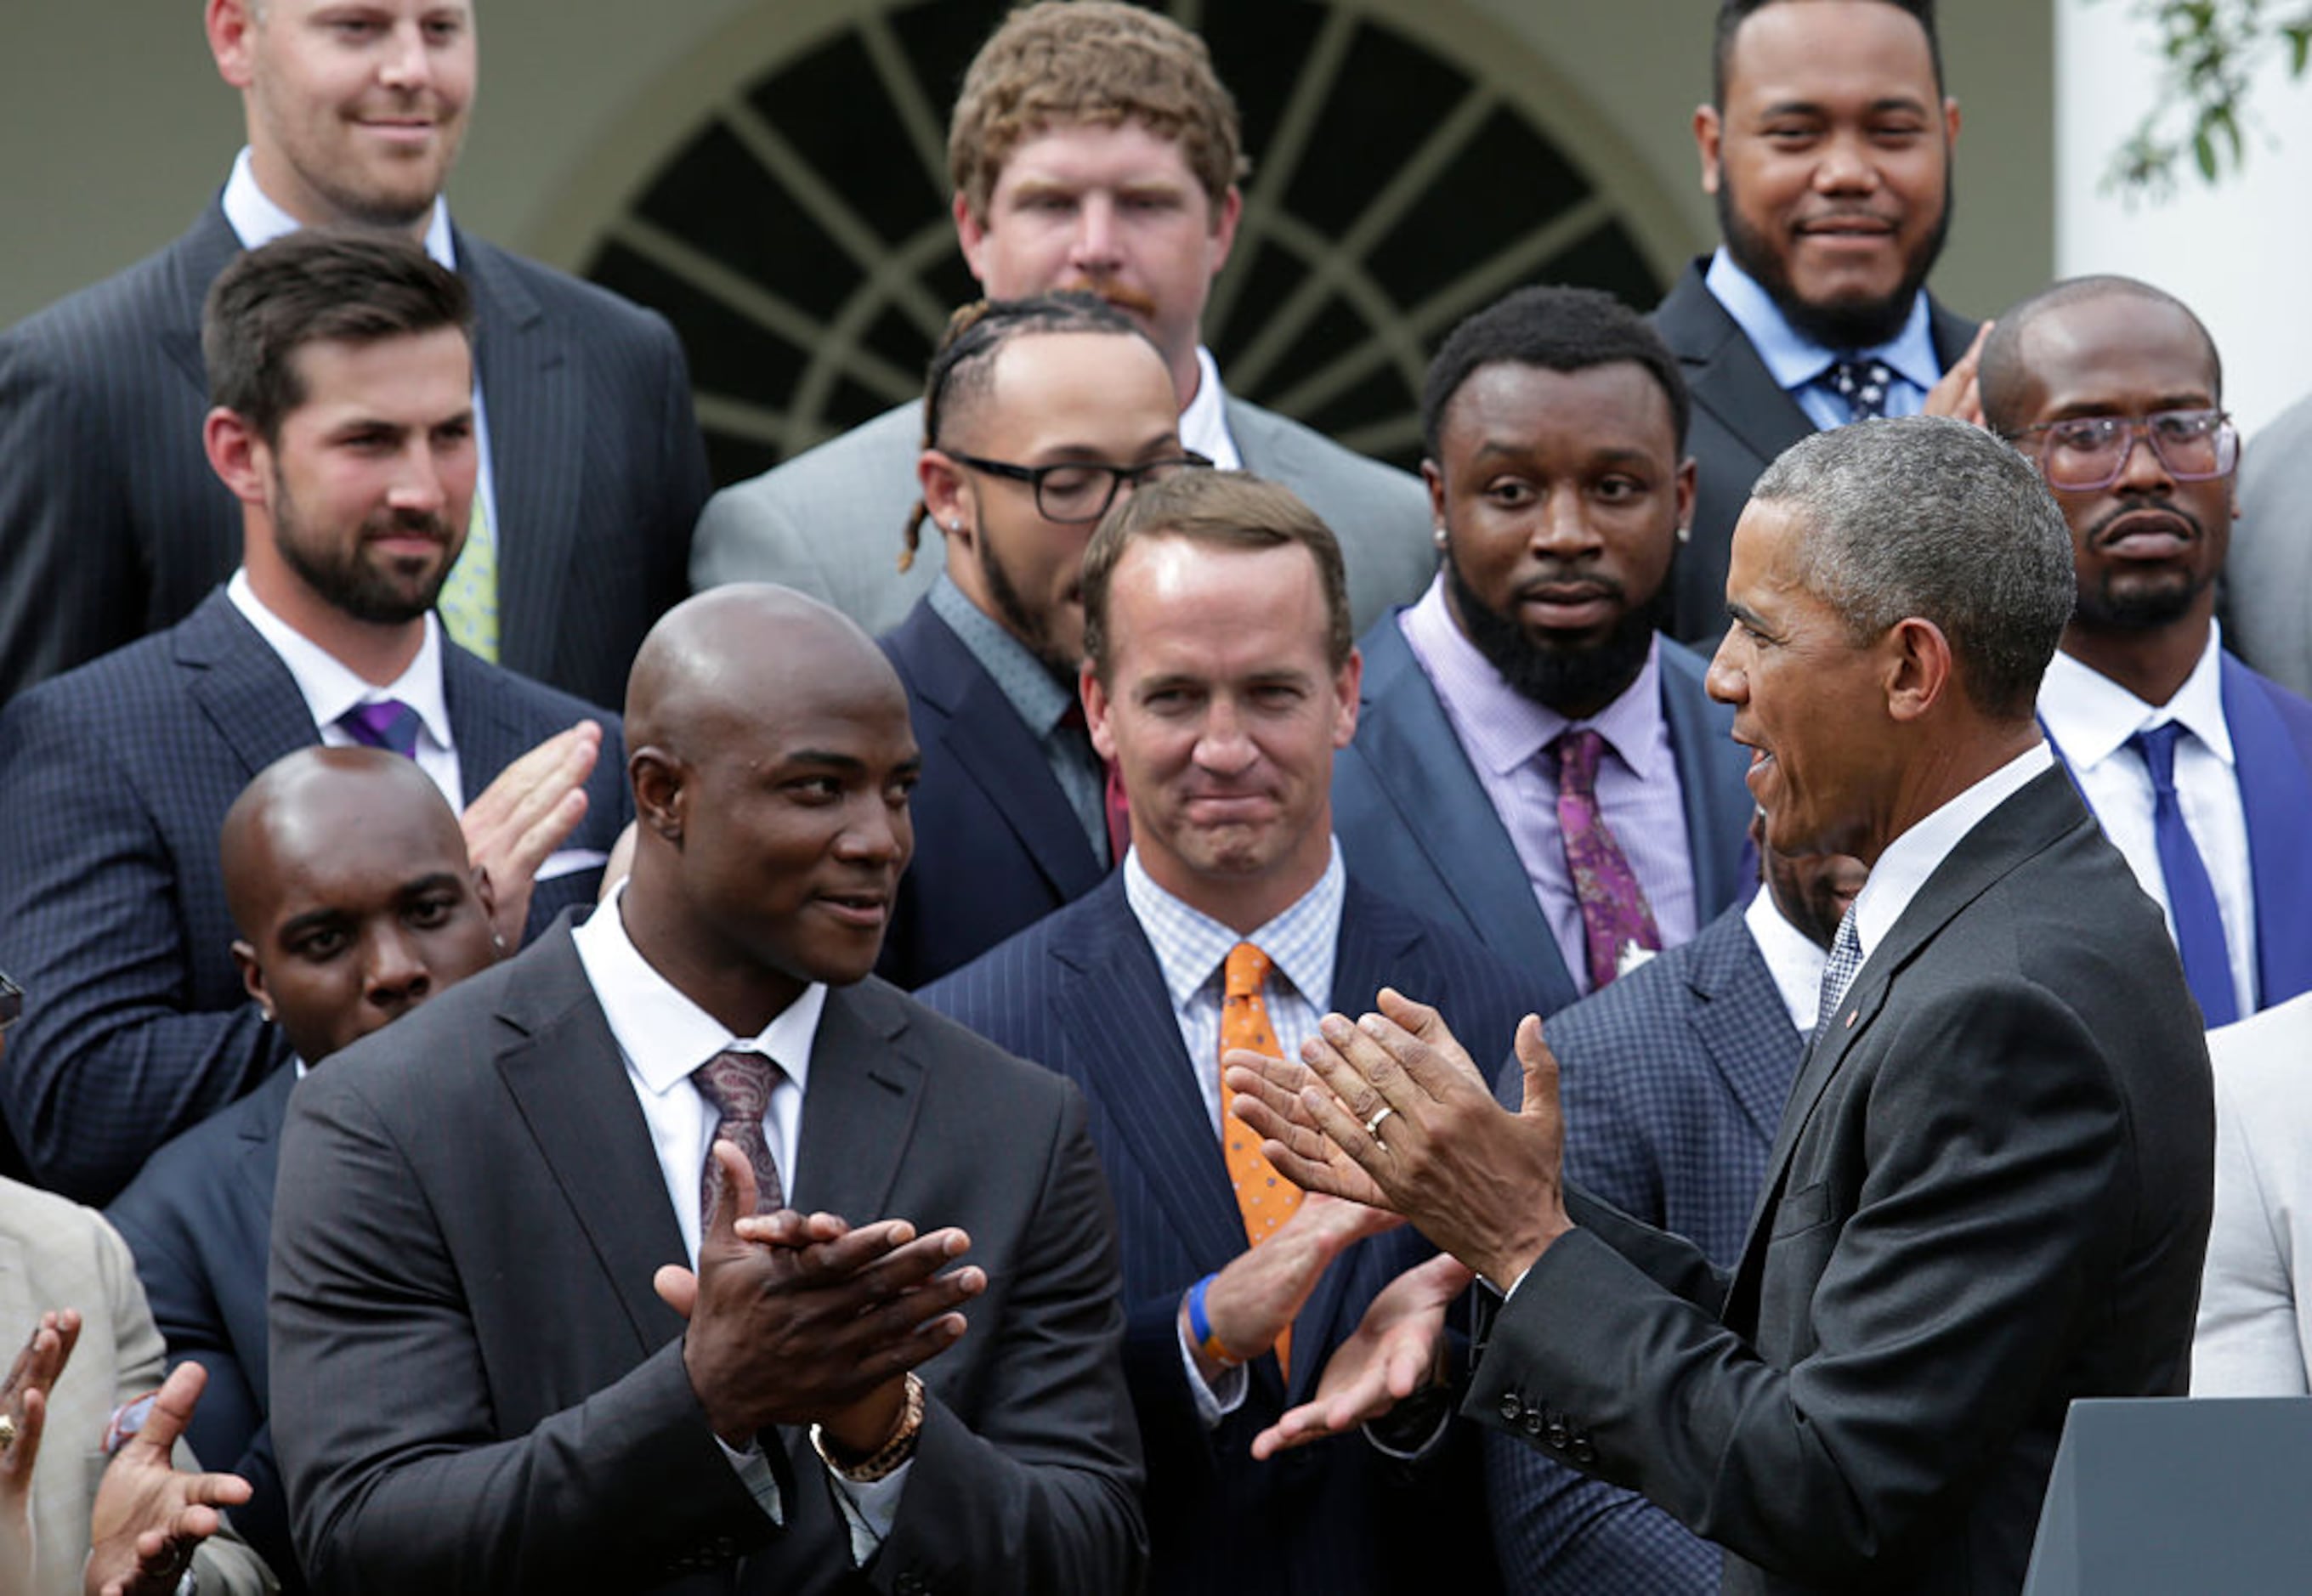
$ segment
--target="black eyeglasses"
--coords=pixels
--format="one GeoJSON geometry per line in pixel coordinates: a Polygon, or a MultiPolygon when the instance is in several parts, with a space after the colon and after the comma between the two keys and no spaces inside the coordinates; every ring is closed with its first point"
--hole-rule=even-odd
{"type": "Polygon", "coordinates": [[[1075,461],[1030,467],[944,449],[950,458],[970,470],[1031,485],[1038,511],[1047,519],[1059,524],[1082,524],[1098,520],[1110,507],[1121,484],[1156,481],[1182,471],[1211,468],[1214,462],[1192,451],[1131,467],[1075,461]]]}
{"type": "Polygon", "coordinates": [[[22,990],[4,973],[0,973],[0,1033],[4,1033],[22,1017],[24,995],[22,990]]]}
{"type": "Polygon", "coordinates": [[[2176,481],[2187,483],[2229,475],[2237,464],[2240,439],[2228,414],[2216,407],[2160,411],[2138,419],[2124,416],[2080,416],[2035,424],[2004,435],[2012,442],[2038,432],[2045,440],[2037,461],[2049,485],[2071,492],[2096,492],[2110,486],[2124,473],[2138,435],[2147,439],[2156,458],[2176,481]]]}

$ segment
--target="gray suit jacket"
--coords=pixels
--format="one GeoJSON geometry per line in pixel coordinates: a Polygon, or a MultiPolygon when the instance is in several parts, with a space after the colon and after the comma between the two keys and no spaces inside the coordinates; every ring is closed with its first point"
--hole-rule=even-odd
{"type": "MultiPolygon", "coordinates": [[[[185,235],[153,257],[24,320],[0,339],[0,703],[35,683],[182,620],[241,560],[241,516],[204,458],[200,427],[209,402],[198,334],[206,292],[241,247],[219,205],[212,202],[185,235]]],[[[683,595],[690,530],[710,484],[681,349],[664,319],[606,292],[458,231],[454,249],[477,317],[476,356],[485,398],[499,528],[502,664],[613,711],[623,706],[626,670],[648,626],[683,595]]]]}
{"type": "MultiPolygon", "coordinates": [[[[31,1487],[31,1511],[38,1563],[28,1591],[37,1596],[78,1591],[90,1544],[91,1513],[106,1460],[100,1443],[113,1408],[158,1387],[165,1374],[164,1349],[124,1242],[99,1215],[59,1197],[0,1179],[0,1342],[13,1353],[45,1310],[76,1308],[83,1321],[78,1342],[52,1393],[31,1487]]],[[[194,1560],[197,1589],[204,1593],[270,1592],[274,1583],[260,1560],[228,1530],[203,1546],[194,1560]]],[[[181,1470],[198,1467],[180,1441],[176,1460],[181,1470]]],[[[14,1591],[8,1570],[0,1567],[0,1588],[14,1591]]]]}
{"type": "Polygon", "coordinates": [[[876,980],[829,991],[810,1064],[792,1199],[805,1209],[963,1226],[988,1278],[962,1341],[923,1367],[930,1407],[890,1535],[865,1572],[855,1572],[833,1488],[802,1431],[763,1435],[781,1481],[784,1527],[766,1519],[715,1442],[682,1365],[683,1321],[652,1290],[654,1269],[684,1260],[682,1237],[625,1066],[565,922],[521,954],[344,1051],[298,1085],[282,1138],[270,1280],[273,1420],[297,1542],[315,1591],[349,1592],[1130,1592],[1145,1557],[1139,1447],[1123,1382],[1115,1225],[1076,1088],[1002,1052],[876,980]]]}
{"type": "MultiPolygon", "coordinates": [[[[923,547],[909,572],[897,571],[906,517],[920,494],[915,467],[923,444],[920,401],[899,406],[751,480],[723,489],[709,501],[696,528],[690,563],[694,589],[740,580],[785,584],[830,604],[878,637],[898,626],[946,557],[937,528],[925,525],[923,547]]],[[[1417,478],[1347,450],[1296,422],[1231,397],[1227,401],[1228,426],[1248,470],[1291,487],[1309,502],[1338,537],[1345,563],[1353,628],[1359,632],[1389,607],[1418,597],[1434,569],[1427,494],[1417,478]]]]}
{"type": "Polygon", "coordinates": [[[2312,396],[2296,403],[2255,434],[2238,474],[2240,514],[2232,529],[2223,582],[2222,608],[2226,647],[2260,672],[2300,695],[2312,697],[2312,396]]]}
{"type": "Polygon", "coordinates": [[[1638,1489],[1727,1551],[1729,1592],[2009,1592],[2019,1588],[2065,1411],[2072,1399],[2183,1394],[2211,1203],[2214,1120],[2204,1041],[2164,925],[2059,769],[2045,772],[1984,819],[1941,863],[1867,962],[1824,1039],[1800,1066],[1767,1164],[1766,1186],[1738,1266],[1729,1278],[1690,1245],[1576,1195],[1569,1205],[1577,1225],[1537,1260],[1499,1315],[1464,1410],[1596,1475],[1638,1489]]]}

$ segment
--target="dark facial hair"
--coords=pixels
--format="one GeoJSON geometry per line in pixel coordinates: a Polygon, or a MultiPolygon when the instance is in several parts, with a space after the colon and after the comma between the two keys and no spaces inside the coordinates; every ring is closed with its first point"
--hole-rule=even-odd
{"type": "Polygon", "coordinates": [[[975,540],[975,550],[990,599],[998,610],[998,618],[1058,679],[1073,688],[1079,660],[1060,658],[1051,639],[1047,619],[1032,612],[994,551],[984,526],[975,540]]]}
{"type": "Polygon", "coordinates": [[[1942,250],[1952,219],[1953,190],[1947,161],[1942,214],[1934,230],[1909,262],[1895,292],[1884,300],[1817,306],[1799,298],[1782,255],[1772,249],[1764,234],[1750,228],[1736,204],[1731,179],[1723,176],[1714,197],[1721,237],[1731,260],[1763,287],[1794,329],[1825,349],[1854,352],[1885,344],[1901,331],[1918,293],[1942,250]]]}
{"type": "Polygon", "coordinates": [[[1669,616],[1669,584],[1666,581],[1647,602],[1625,609],[1604,641],[1585,650],[1537,649],[1517,621],[1488,607],[1466,580],[1449,553],[1445,564],[1449,591],[1467,635],[1484,658],[1522,695],[1572,720],[1597,713],[1629,687],[1643,667],[1655,632],[1669,616]]]}
{"type": "Polygon", "coordinates": [[[423,512],[388,511],[366,520],[350,546],[308,545],[305,524],[276,467],[274,535],[276,548],[285,564],[328,606],[366,624],[397,625],[418,619],[433,607],[455,559],[446,556],[430,580],[416,592],[363,559],[363,550],[372,537],[394,530],[431,536],[448,552],[453,542],[451,529],[440,517],[423,512]]]}

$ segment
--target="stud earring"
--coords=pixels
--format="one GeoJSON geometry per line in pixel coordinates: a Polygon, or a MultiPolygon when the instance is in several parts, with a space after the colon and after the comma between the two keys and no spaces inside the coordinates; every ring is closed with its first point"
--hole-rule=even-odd
{"type": "Polygon", "coordinates": [[[1441,550],[1447,548],[1449,545],[1448,530],[1442,523],[1439,523],[1432,528],[1432,541],[1435,546],[1441,550]]]}

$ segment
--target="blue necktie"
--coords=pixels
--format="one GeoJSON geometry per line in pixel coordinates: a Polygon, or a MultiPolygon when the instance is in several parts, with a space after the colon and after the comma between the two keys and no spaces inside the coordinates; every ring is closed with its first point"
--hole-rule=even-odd
{"type": "Polygon", "coordinates": [[[356,706],[338,718],[337,724],[357,743],[414,758],[422,721],[416,711],[400,701],[390,698],[356,706]]]}
{"type": "Polygon", "coordinates": [[[1883,362],[1873,359],[1835,361],[1821,378],[1848,406],[1852,422],[1884,418],[1889,392],[1896,375],[1883,362]]]}
{"type": "Polygon", "coordinates": [[[2155,842],[2185,973],[2209,1027],[2228,1025],[2238,1017],[2234,983],[2221,919],[2211,878],[2183,815],[2174,781],[2175,745],[2185,728],[2172,721],[2137,733],[2128,740],[2143,760],[2153,788],[2155,842]]]}

